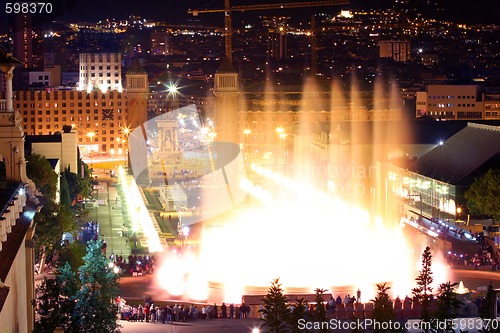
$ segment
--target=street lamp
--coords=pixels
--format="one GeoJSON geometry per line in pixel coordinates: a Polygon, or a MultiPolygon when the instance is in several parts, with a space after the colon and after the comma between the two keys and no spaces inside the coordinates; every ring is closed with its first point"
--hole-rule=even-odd
{"type": "Polygon", "coordinates": [[[179,100],[178,96],[179,94],[179,90],[177,84],[178,83],[169,83],[167,86],[168,96],[172,98],[172,110],[175,110],[179,108],[179,100]]]}
{"type": "Polygon", "coordinates": [[[92,159],[93,143],[93,139],[96,134],[95,132],[91,131],[92,132],[88,132],[87,135],[89,137],[90,141],[90,153],[91,165],[92,167],[92,159]]]}

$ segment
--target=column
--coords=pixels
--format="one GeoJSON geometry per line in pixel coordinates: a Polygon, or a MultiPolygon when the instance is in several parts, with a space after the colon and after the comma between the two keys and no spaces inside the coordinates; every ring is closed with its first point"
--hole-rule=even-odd
{"type": "Polygon", "coordinates": [[[6,111],[11,112],[13,112],[13,84],[12,86],[13,78],[13,73],[14,67],[12,67],[7,71],[6,76],[6,111]]]}

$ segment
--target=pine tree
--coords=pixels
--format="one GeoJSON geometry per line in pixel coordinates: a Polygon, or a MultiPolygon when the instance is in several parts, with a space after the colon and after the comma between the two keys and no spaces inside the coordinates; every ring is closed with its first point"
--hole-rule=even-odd
{"type": "Polygon", "coordinates": [[[303,319],[308,320],[307,315],[308,303],[303,297],[296,300],[292,310],[291,311],[288,323],[291,328],[291,333],[300,333],[304,331],[305,330],[300,329],[298,324],[300,319],[303,319]]]}
{"type": "Polygon", "coordinates": [[[433,295],[431,285],[433,281],[433,274],[431,269],[432,263],[432,256],[431,251],[429,246],[427,246],[421,256],[422,267],[419,274],[416,279],[417,287],[412,289],[413,297],[413,302],[418,302],[422,305],[421,318],[421,323],[424,328],[424,332],[429,332],[429,325],[431,321],[431,306],[430,302],[433,295]]]}
{"type": "Polygon", "coordinates": [[[457,285],[457,283],[446,282],[439,285],[438,294],[436,301],[437,306],[437,310],[435,316],[433,320],[433,328],[434,332],[444,332],[442,333],[454,332],[453,327],[453,321],[456,317],[458,308],[464,303],[458,299],[456,294],[455,294],[454,290],[457,285]],[[437,325],[439,322],[439,326],[437,325]]]}
{"type": "Polygon", "coordinates": [[[290,313],[289,309],[288,300],[284,293],[278,278],[273,280],[266,296],[262,299],[263,305],[263,309],[258,311],[263,314],[263,319],[265,322],[263,326],[268,328],[269,333],[279,333],[288,331],[287,322],[289,322],[290,313]]]}
{"type": "MultiPolygon", "coordinates": [[[[377,284],[377,294],[374,300],[370,300],[374,303],[373,314],[373,320],[379,323],[383,323],[393,321],[396,319],[392,301],[389,296],[387,291],[391,288],[384,283],[382,284],[377,284]]],[[[387,331],[377,328],[373,331],[376,333],[383,333],[387,331]]]]}
{"type": "Polygon", "coordinates": [[[60,306],[60,285],[58,284],[56,279],[50,279],[44,278],[41,284],[37,287],[36,292],[39,295],[38,300],[37,312],[40,318],[35,324],[34,329],[34,333],[52,333],[56,327],[60,326],[64,315],[60,306]]]}
{"type": "Polygon", "coordinates": [[[109,268],[107,259],[102,251],[102,240],[89,241],[87,247],[87,253],[84,257],[85,264],[79,268],[79,281],[80,287],[75,296],[76,303],[73,315],[73,321],[78,323],[79,328],[79,332],[111,333],[119,331],[117,327],[117,306],[114,302],[118,294],[119,289],[117,275],[109,268]]]}
{"type": "Polygon", "coordinates": [[[484,333],[498,332],[499,330],[495,330],[492,326],[491,322],[496,319],[496,315],[494,312],[494,303],[496,300],[496,294],[493,287],[492,282],[488,286],[487,293],[485,298],[479,309],[479,315],[483,322],[483,329],[479,332],[484,333]]]}
{"type": "Polygon", "coordinates": [[[63,172],[60,178],[60,203],[63,205],[67,205],[65,206],[70,207],[72,203],[70,191],[68,183],[65,172],[63,172]]]}
{"type": "MultiPolygon", "coordinates": [[[[324,302],[324,294],[326,290],[318,288],[316,289],[315,290],[315,297],[316,307],[314,308],[313,315],[314,320],[317,322],[323,323],[328,321],[326,309],[324,302]]],[[[323,328],[318,331],[321,332],[328,332],[327,328],[323,328]]]]}
{"type": "Polygon", "coordinates": [[[63,320],[61,320],[60,327],[63,328],[65,332],[79,332],[77,323],[73,321],[73,315],[75,307],[75,296],[79,289],[79,282],[77,278],[77,274],[73,271],[69,263],[66,263],[58,269],[58,275],[56,278],[57,283],[59,287],[61,299],[60,308],[63,315],[63,320]]]}

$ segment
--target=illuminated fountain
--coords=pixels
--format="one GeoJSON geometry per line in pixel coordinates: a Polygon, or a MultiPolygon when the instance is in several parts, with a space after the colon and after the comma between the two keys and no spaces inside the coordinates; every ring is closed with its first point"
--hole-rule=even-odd
{"type": "Polygon", "coordinates": [[[469,289],[464,286],[463,281],[460,281],[458,287],[454,288],[454,292],[456,295],[458,300],[462,302],[462,303],[457,310],[457,315],[462,316],[477,316],[478,312],[478,308],[476,304],[471,301],[471,297],[472,293],[469,289]]]}
{"type": "MultiPolygon", "coordinates": [[[[338,81],[332,83],[331,121],[328,146],[326,150],[328,190],[317,179],[321,173],[311,169],[324,165],[314,164],[310,144],[315,119],[309,109],[315,109],[315,91],[320,90],[314,81],[306,82],[297,130],[294,140],[294,165],[274,169],[254,161],[247,175],[242,165],[242,154],[238,154],[224,169],[212,168],[212,174],[203,175],[205,191],[201,194],[203,210],[190,223],[204,221],[202,231],[197,235],[200,246],[164,251],[164,259],[157,272],[157,283],[173,297],[214,302],[240,303],[243,294],[264,294],[273,278],[278,278],[287,292],[301,292],[312,293],[317,288],[323,288],[335,293],[351,293],[360,288],[366,301],[374,297],[377,283],[390,282],[392,295],[410,295],[415,283],[421,253],[426,244],[407,241],[398,223],[382,221],[378,183],[372,170],[377,161],[404,156],[402,148],[389,142],[389,136],[402,137],[407,131],[402,125],[398,132],[389,133],[374,122],[370,138],[360,122],[350,122],[347,138],[339,126],[339,121],[369,116],[354,78],[349,99],[345,97],[338,81]],[[353,193],[338,190],[349,186],[360,190],[353,193]],[[222,185],[216,191],[215,184],[222,185]],[[252,199],[243,201],[246,195],[252,199]]],[[[397,97],[392,88],[387,94],[383,91],[381,83],[376,82],[373,109],[392,110],[397,97]],[[382,97],[389,94],[388,102],[381,103],[382,97]]],[[[435,255],[433,269],[436,282],[446,281],[446,268],[435,255]]],[[[386,218],[397,222],[398,212],[385,212],[386,218]]],[[[209,151],[212,159],[224,154],[213,147],[209,151]]],[[[379,116],[374,113],[371,120],[379,116]]]]}

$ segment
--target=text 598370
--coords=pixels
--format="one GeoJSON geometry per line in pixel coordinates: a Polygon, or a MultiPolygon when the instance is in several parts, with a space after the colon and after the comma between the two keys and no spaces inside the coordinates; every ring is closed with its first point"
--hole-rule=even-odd
{"type": "Polygon", "coordinates": [[[53,10],[53,6],[51,2],[35,2],[28,1],[24,2],[5,2],[5,13],[8,14],[51,14],[53,10]]]}

